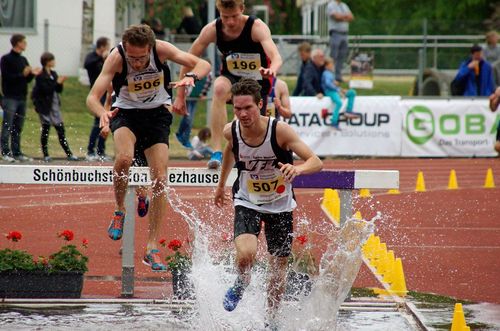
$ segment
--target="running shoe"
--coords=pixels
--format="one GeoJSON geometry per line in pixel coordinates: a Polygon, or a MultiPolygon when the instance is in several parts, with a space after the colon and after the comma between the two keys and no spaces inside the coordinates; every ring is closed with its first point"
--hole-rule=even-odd
{"type": "Polygon", "coordinates": [[[223,306],[225,310],[230,312],[234,310],[238,304],[242,297],[244,291],[242,287],[232,286],[227,291],[224,298],[223,302],[223,306]]]}
{"type": "Polygon", "coordinates": [[[3,161],[5,161],[11,163],[15,163],[16,161],[17,160],[12,157],[6,154],[5,153],[2,157],[3,161]]]}
{"type": "Polygon", "coordinates": [[[85,160],[89,162],[96,161],[98,160],[98,158],[95,154],[91,153],[90,153],[86,155],[85,160]]]}
{"type": "Polygon", "coordinates": [[[73,155],[69,155],[67,158],[68,161],[79,161],[79,158],[73,155]]]}
{"type": "Polygon", "coordinates": [[[32,162],[33,160],[34,159],[30,157],[23,154],[18,154],[20,155],[14,155],[14,159],[21,162],[32,162]]]}
{"type": "Polygon", "coordinates": [[[147,215],[149,207],[149,199],[146,195],[146,197],[143,197],[139,196],[138,199],[137,211],[139,216],[141,217],[145,217],[147,215]]]}
{"type": "Polygon", "coordinates": [[[124,213],[120,211],[115,211],[109,227],[108,228],[108,236],[113,240],[120,240],[123,234],[123,229],[125,218],[125,213],[124,213]]]}
{"type": "Polygon", "coordinates": [[[222,162],[222,152],[220,151],[218,151],[213,153],[207,165],[208,167],[208,169],[218,169],[220,166],[222,162]]]}
{"type": "Polygon", "coordinates": [[[177,133],[175,134],[177,139],[184,148],[189,149],[193,149],[193,147],[190,141],[181,136],[181,135],[177,133]]]}
{"type": "Polygon", "coordinates": [[[52,158],[49,156],[44,156],[43,160],[47,163],[52,162],[52,158]]]}
{"type": "Polygon", "coordinates": [[[153,249],[149,251],[149,253],[146,252],[143,259],[143,263],[151,267],[152,271],[166,271],[166,267],[165,265],[161,263],[161,258],[159,254],[160,251],[157,249],[153,249]]]}

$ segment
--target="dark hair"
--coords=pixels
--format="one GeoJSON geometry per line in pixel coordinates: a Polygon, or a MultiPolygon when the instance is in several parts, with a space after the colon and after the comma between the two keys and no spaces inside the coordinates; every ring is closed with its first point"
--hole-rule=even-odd
{"type": "Polygon", "coordinates": [[[198,132],[198,136],[200,140],[204,142],[211,138],[211,130],[209,128],[205,127],[198,132]]]}
{"type": "Polygon", "coordinates": [[[122,38],[122,42],[125,49],[128,44],[139,47],[149,46],[152,48],[154,47],[156,42],[155,35],[152,29],[148,25],[142,24],[137,25],[132,25],[127,28],[124,32],[122,38]]]}
{"type": "Polygon", "coordinates": [[[225,9],[233,9],[235,8],[244,6],[245,2],[244,0],[217,0],[216,3],[217,10],[222,8],[225,9]]]}
{"type": "Polygon", "coordinates": [[[261,87],[259,83],[255,80],[250,78],[243,78],[233,85],[231,89],[232,97],[237,96],[248,95],[252,96],[257,105],[262,99],[261,92],[261,87]]]}
{"type": "Polygon", "coordinates": [[[52,53],[48,52],[45,52],[41,55],[40,60],[41,64],[44,68],[47,64],[47,63],[55,59],[54,55],[52,53]]]}
{"type": "Polygon", "coordinates": [[[96,44],[96,49],[98,49],[102,47],[107,47],[105,46],[109,45],[109,39],[106,37],[101,37],[97,39],[96,44]]]}
{"type": "Polygon", "coordinates": [[[311,44],[308,42],[302,42],[298,47],[298,51],[302,52],[306,52],[310,53],[312,49],[311,44]]]}
{"type": "Polygon", "coordinates": [[[471,47],[470,52],[471,54],[479,51],[482,51],[482,47],[477,44],[475,44],[471,47]]]}
{"type": "Polygon", "coordinates": [[[20,42],[21,42],[26,39],[26,36],[22,34],[13,34],[11,37],[10,42],[12,46],[13,47],[14,47],[20,42]]]}

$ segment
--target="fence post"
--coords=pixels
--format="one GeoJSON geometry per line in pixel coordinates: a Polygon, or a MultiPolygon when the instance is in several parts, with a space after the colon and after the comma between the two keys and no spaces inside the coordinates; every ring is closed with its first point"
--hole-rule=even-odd
{"type": "Polygon", "coordinates": [[[48,19],[44,19],[44,52],[48,52],[49,50],[49,21],[48,19]]]}

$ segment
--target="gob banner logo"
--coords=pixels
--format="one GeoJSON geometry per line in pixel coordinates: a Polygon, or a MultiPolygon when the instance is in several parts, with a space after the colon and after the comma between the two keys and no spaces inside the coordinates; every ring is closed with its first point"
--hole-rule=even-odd
{"type": "Polygon", "coordinates": [[[435,124],[434,117],[431,111],[427,108],[423,106],[416,106],[410,109],[406,117],[406,130],[408,138],[415,144],[421,145],[424,144],[432,138],[434,134],[435,130],[435,124]]]}

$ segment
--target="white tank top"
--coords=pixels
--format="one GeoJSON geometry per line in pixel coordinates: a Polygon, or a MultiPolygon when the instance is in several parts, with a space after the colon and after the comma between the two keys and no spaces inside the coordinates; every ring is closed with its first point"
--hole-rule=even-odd
{"type": "Polygon", "coordinates": [[[149,65],[144,69],[137,71],[127,64],[127,61],[122,52],[122,44],[120,43],[117,47],[122,56],[122,60],[124,64],[122,70],[126,70],[127,74],[125,79],[116,78],[121,74],[117,74],[113,80],[113,87],[115,91],[119,88],[115,102],[113,103],[113,107],[128,109],[151,109],[156,108],[162,105],[171,105],[171,96],[165,88],[165,83],[168,84],[171,77],[165,77],[164,69],[158,67],[157,63],[158,59],[156,53],[156,48],[153,48],[150,53],[149,65]]]}
{"type": "Polygon", "coordinates": [[[276,128],[277,120],[270,116],[266,135],[262,143],[257,146],[251,146],[247,145],[241,136],[239,121],[235,120],[232,125],[233,141],[233,150],[238,170],[238,177],[233,186],[233,190],[234,206],[240,205],[260,212],[273,214],[292,211],[296,206],[291,183],[284,182],[284,178],[278,168],[278,162],[287,163],[293,163],[292,154],[278,146],[276,139],[276,128]]]}

